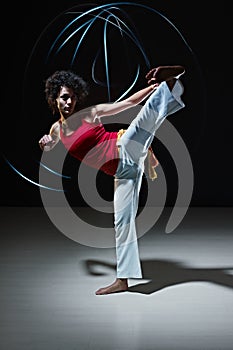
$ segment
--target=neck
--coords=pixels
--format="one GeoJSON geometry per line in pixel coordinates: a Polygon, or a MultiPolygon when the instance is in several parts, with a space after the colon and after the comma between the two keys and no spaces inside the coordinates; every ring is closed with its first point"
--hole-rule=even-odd
{"type": "Polygon", "coordinates": [[[76,130],[81,124],[81,118],[80,118],[75,114],[72,115],[67,118],[64,118],[63,114],[60,119],[61,123],[62,123],[62,127],[67,130],[67,132],[76,130]]]}

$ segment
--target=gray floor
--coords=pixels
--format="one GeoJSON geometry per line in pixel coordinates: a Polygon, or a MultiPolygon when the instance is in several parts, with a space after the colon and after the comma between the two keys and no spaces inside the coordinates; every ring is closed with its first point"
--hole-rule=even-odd
{"type": "Polygon", "coordinates": [[[167,216],[166,210],[161,218],[153,228],[139,239],[140,253],[145,280],[130,280],[130,291],[106,296],[96,296],[94,292],[98,288],[115,280],[115,248],[93,248],[78,243],[65,236],[50,221],[43,208],[1,208],[0,303],[0,350],[7,350],[106,350],[178,350],[233,350],[233,208],[190,208],[182,222],[176,230],[170,234],[164,233],[167,216]]]}

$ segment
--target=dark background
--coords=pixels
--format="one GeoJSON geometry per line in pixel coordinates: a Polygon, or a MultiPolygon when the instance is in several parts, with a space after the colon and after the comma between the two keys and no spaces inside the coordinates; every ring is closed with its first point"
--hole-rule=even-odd
{"type": "MultiPolygon", "coordinates": [[[[194,188],[191,206],[233,206],[232,167],[232,91],[231,80],[232,72],[230,54],[232,41],[230,27],[232,16],[227,0],[202,7],[203,2],[174,1],[131,1],[132,5],[127,7],[127,12],[136,27],[152,66],[163,64],[185,64],[186,72],[182,79],[185,87],[183,99],[187,107],[170,120],[177,129],[185,142],[192,160],[194,172],[194,188]],[[135,6],[136,3],[148,6],[158,12],[149,13],[148,9],[135,6]],[[186,42],[180,36],[163,16],[178,28],[186,42]]],[[[41,202],[39,186],[25,179],[10,167],[8,161],[24,176],[38,184],[38,166],[41,154],[38,144],[39,138],[48,131],[54,120],[47,107],[44,96],[44,79],[56,69],[70,68],[70,58],[66,51],[56,58],[50,58],[46,64],[44,58],[52,42],[64,26],[62,13],[79,5],[82,9],[86,6],[92,7],[89,2],[66,1],[53,4],[37,2],[21,3],[19,9],[14,9],[10,3],[4,5],[7,23],[2,27],[2,75],[1,85],[2,89],[1,102],[2,109],[1,148],[1,206],[40,206],[41,202]]],[[[153,145],[165,173],[168,187],[167,205],[172,205],[176,197],[177,181],[175,168],[165,148],[156,139],[153,145]]],[[[117,83],[121,82],[123,88],[135,64],[133,59],[134,49],[128,46],[128,61],[121,57],[122,48],[116,45],[112,49],[113,56],[117,58],[118,69],[111,71],[117,83]]],[[[77,161],[67,157],[63,172],[71,176],[71,180],[64,180],[69,200],[73,205],[86,205],[77,188],[76,174],[78,165],[77,161]]],[[[97,49],[101,40],[96,30],[96,41],[94,35],[87,44],[86,51],[75,70],[86,79],[90,79],[90,54],[97,49]]],[[[112,178],[100,173],[96,182],[100,193],[107,201],[112,199],[112,178]]],[[[90,103],[106,101],[106,90],[93,86],[90,103]]],[[[136,89],[145,85],[144,76],[148,68],[145,64],[136,89]]],[[[119,92],[117,86],[113,91],[113,99],[119,92]]],[[[143,184],[144,196],[146,196],[146,180],[143,184]]],[[[100,2],[101,6],[109,2],[100,2]]],[[[116,126],[110,123],[109,128],[116,126]]],[[[98,69],[101,77],[101,68],[98,69]]]]}

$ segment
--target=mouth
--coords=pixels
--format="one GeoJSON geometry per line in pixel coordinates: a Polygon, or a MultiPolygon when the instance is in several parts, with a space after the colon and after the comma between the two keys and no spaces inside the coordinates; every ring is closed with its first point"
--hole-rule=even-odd
{"type": "Polygon", "coordinates": [[[69,113],[69,111],[70,113],[72,109],[69,107],[65,108],[64,107],[64,111],[69,113]]]}

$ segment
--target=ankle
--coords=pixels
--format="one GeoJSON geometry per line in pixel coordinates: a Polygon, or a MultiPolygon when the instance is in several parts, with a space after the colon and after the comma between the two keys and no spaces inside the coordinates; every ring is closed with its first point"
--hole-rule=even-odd
{"type": "Polygon", "coordinates": [[[177,80],[176,78],[173,78],[167,81],[166,82],[167,85],[170,91],[172,91],[175,84],[177,80]]]}
{"type": "Polygon", "coordinates": [[[121,284],[128,285],[128,279],[126,278],[117,278],[117,282],[118,280],[121,284]]]}

